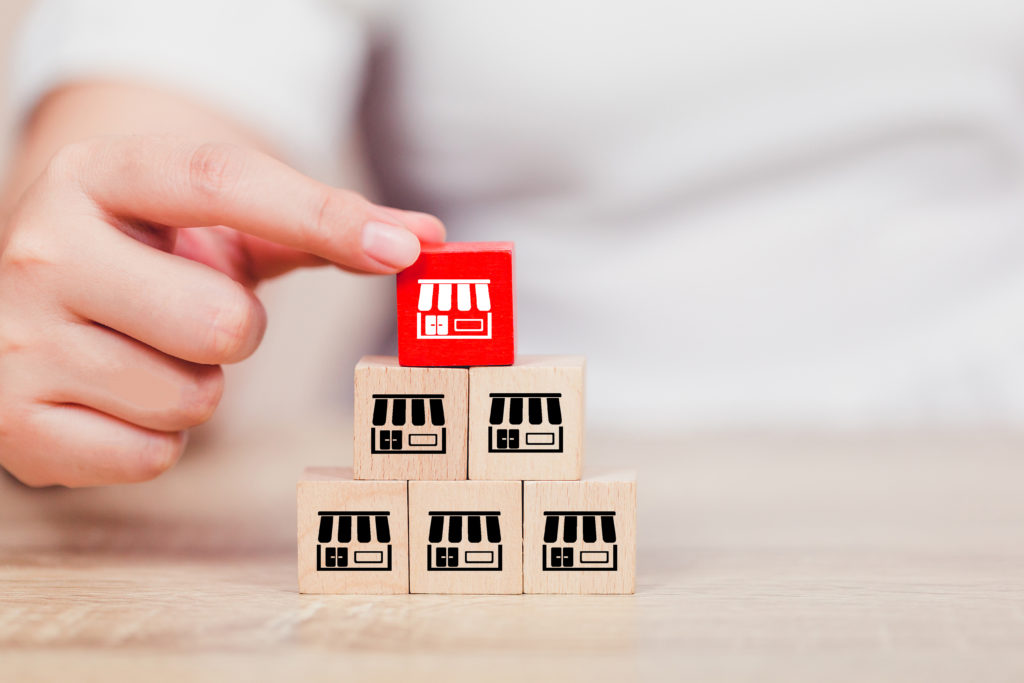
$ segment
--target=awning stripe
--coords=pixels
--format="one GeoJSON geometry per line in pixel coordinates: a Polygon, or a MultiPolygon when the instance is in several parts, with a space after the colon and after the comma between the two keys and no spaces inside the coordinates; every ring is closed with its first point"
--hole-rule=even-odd
{"type": "Polygon", "coordinates": [[[375,516],[375,529],[378,543],[390,543],[391,539],[388,517],[381,515],[375,516]]]}
{"type": "Polygon", "coordinates": [[[463,518],[460,516],[451,516],[448,521],[449,528],[448,531],[448,541],[451,543],[460,543],[462,536],[462,522],[463,518]]]}
{"type": "Polygon", "coordinates": [[[551,544],[557,541],[558,524],[559,516],[550,516],[546,518],[544,534],[543,538],[545,543],[551,544]]]}
{"type": "Polygon", "coordinates": [[[468,311],[471,309],[470,290],[470,284],[460,283],[456,285],[457,301],[457,307],[459,311],[468,311]]]}
{"type": "Polygon", "coordinates": [[[431,424],[435,426],[444,426],[445,422],[445,415],[443,406],[443,402],[441,398],[430,398],[430,410],[431,424]]]}
{"type": "Polygon", "coordinates": [[[577,523],[578,517],[574,516],[566,516],[563,520],[563,540],[567,543],[574,543],[577,538],[577,523]]]}
{"type": "Polygon", "coordinates": [[[371,542],[371,538],[370,521],[368,516],[357,516],[357,540],[361,543],[367,543],[371,542]]]}
{"type": "Polygon", "coordinates": [[[491,304],[489,294],[488,284],[484,283],[479,283],[475,285],[475,291],[477,303],[477,309],[482,312],[488,312],[491,308],[491,304]]]}
{"type": "Polygon", "coordinates": [[[559,399],[556,397],[549,397],[547,400],[548,422],[552,425],[560,425],[562,422],[562,416],[559,399]]]}
{"type": "Polygon", "coordinates": [[[601,521],[603,542],[612,543],[616,542],[616,534],[614,524],[614,518],[611,516],[602,516],[601,521]]]}
{"type": "Polygon", "coordinates": [[[482,539],[482,529],[480,516],[475,515],[467,517],[467,540],[471,543],[479,543],[482,539]]]}
{"type": "Polygon", "coordinates": [[[433,284],[429,283],[421,283],[420,287],[418,305],[418,311],[428,311],[432,308],[433,292],[433,284]]]}
{"type": "Polygon", "coordinates": [[[438,284],[438,311],[450,311],[452,307],[452,284],[438,284]]]}
{"type": "Polygon", "coordinates": [[[444,523],[444,516],[435,516],[431,518],[431,522],[428,534],[428,541],[433,544],[440,543],[443,537],[444,523]]]}
{"type": "Polygon", "coordinates": [[[321,543],[328,543],[331,538],[333,527],[333,518],[330,516],[321,516],[318,533],[318,541],[321,543]]]}
{"type": "Polygon", "coordinates": [[[488,516],[486,519],[486,525],[488,542],[493,543],[501,543],[501,537],[499,520],[497,516],[488,516]]]}
{"type": "Polygon", "coordinates": [[[411,423],[415,426],[423,426],[426,422],[426,418],[425,401],[422,399],[411,399],[411,423]]]}

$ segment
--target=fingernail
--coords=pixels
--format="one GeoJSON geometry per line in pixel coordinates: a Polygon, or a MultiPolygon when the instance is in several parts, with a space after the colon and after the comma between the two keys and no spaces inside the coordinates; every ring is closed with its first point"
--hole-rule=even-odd
{"type": "Polygon", "coordinates": [[[370,257],[387,266],[397,268],[404,268],[416,261],[420,252],[420,243],[414,234],[403,228],[378,222],[369,222],[364,225],[362,236],[362,245],[364,250],[370,257]]]}

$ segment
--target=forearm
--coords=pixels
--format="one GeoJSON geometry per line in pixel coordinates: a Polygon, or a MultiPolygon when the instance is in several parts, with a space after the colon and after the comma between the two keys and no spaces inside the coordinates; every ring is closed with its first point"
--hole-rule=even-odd
{"type": "Polygon", "coordinates": [[[38,176],[57,149],[66,144],[97,136],[120,134],[163,134],[234,143],[269,152],[265,142],[256,135],[228,117],[185,97],[162,90],[125,84],[93,82],[66,86],[52,93],[42,101],[17,137],[7,171],[0,201],[4,215],[31,182],[38,176]]]}

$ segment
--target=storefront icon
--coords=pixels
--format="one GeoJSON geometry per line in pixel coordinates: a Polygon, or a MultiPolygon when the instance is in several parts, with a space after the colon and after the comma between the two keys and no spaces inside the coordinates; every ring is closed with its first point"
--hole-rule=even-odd
{"type": "Polygon", "coordinates": [[[420,279],[417,309],[417,339],[492,339],[492,317],[489,279],[420,279]]]}
{"type": "Polygon", "coordinates": [[[318,513],[320,519],[318,535],[316,570],[321,571],[390,571],[392,567],[392,550],[388,511],[349,512],[345,511],[325,511],[318,513]]]}
{"type": "Polygon", "coordinates": [[[556,512],[545,512],[545,523],[543,539],[542,571],[617,571],[618,550],[614,520],[615,512],[562,511],[556,512]]]}
{"type": "Polygon", "coordinates": [[[467,512],[431,511],[428,535],[427,560],[427,571],[502,571],[502,550],[499,511],[475,511],[467,512]]]}
{"type": "Polygon", "coordinates": [[[371,454],[399,453],[413,455],[445,454],[447,445],[445,421],[444,398],[443,394],[374,394],[371,422],[371,454]]]}
{"type": "Polygon", "coordinates": [[[518,452],[523,453],[563,453],[563,425],[560,393],[491,393],[488,435],[488,453],[518,452]]]}

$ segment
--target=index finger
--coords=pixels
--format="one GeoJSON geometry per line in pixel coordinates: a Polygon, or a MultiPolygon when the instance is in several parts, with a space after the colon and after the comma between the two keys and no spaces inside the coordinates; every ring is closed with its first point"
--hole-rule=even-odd
{"type": "Polygon", "coordinates": [[[114,215],[145,220],[173,227],[222,225],[286,246],[305,251],[351,269],[374,273],[389,273],[412,264],[419,255],[419,243],[444,241],[444,228],[437,219],[424,213],[401,211],[376,205],[357,193],[325,185],[306,176],[264,153],[224,143],[203,143],[147,136],[106,138],[80,144],[72,157],[79,184],[100,208],[114,215]]]}

